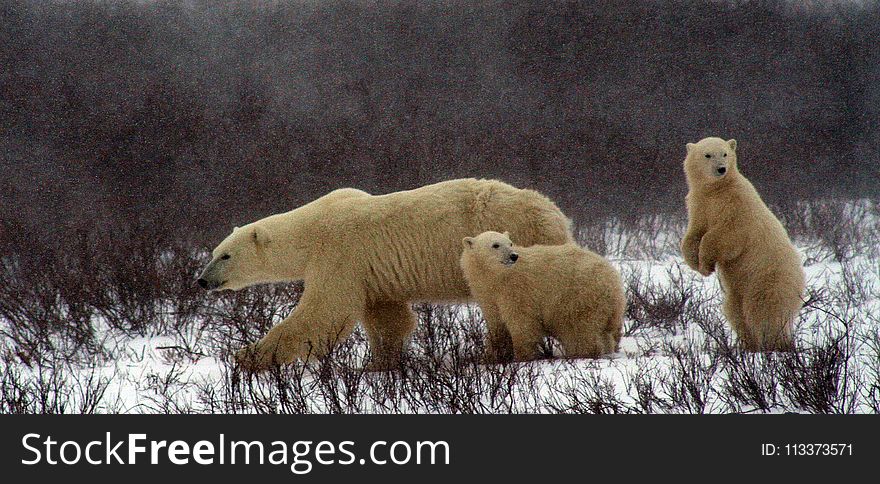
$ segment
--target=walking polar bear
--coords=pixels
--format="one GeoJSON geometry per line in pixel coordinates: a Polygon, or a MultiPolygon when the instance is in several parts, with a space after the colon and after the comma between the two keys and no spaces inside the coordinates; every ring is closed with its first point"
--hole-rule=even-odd
{"type": "Polygon", "coordinates": [[[688,143],[684,168],[689,189],[686,199],[688,214],[688,227],[680,246],[687,264],[704,276],[710,276],[716,269],[725,295],[723,310],[745,349],[752,351],[788,350],[793,347],[792,323],[802,306],[802,297],[805,287],[805,277],[800,256],[782,225],[766,206],[751,183],[737,169],[736,140],[725,141],[719,138],[706,138],[695,144],[688,143]]]}
{"type": "Polygon", "coordinates": [[[294,311],[263,338],[236,354],[237,361],[246,369],[258,370],[308,357],[321,357],[335,342],[348,336],[359,321],[365,328],[372,353],[371,368],[379,370],[395,367],[416,320],[409,304],[415,301],[457,302],[471,299],[458,262],[463,237],[503,226],[523,244],[562,244],[572,241],[570,221],[552,201],[537,192],[516,188],[496,180],[458,179],[380,196],[349,188],[337,190],[292,211],[270,216],[236,229],[212,251],[212,259],[197,280],[207,290],[237,290],[253,284],[303,280],[305,289],[294,311]]]}
{"type": "Polygon", "coordinates": [[[538,245],[527,247],[514,247],[508,234],[488,231],[477,236],[463,238],[464,249],[460,261],[463,272],[475,299],[480,305],[489,329],[487,352],[490,361],[526,361],[536,358],[540,344],[545,336],[552,336],[562,344],[566,356],[595,358],[617,350],[620,341],[625,307],[625,297],[620,275],[605,259],[572,243],[552,246],[538,245]]]}

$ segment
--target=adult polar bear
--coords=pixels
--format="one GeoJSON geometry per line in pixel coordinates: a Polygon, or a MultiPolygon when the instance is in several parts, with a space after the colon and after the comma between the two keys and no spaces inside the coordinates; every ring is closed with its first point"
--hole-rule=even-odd
{"type": "Polygon", "coordinates": [[[241,289],[252,284],[304,280],[305,290],[293,312],[258,342],[241,350],[235,357],[244,368],[257,371],[310,356],[319,358],[336,342],[347,337],[360,320],[366,330],[372,353],[371,369],[393,368],[416,321],[409,304],[415,301],[455,302],[469,300],[469,290],[458,261],[463,237],[490,230],[508,231],[521,245],[556,245],[572,241],[570,221],[551,200],[535,191],[516,188],[496,180],[458,179],[385,195],[374,196],[351,188],[337,190],[292,211],[273,215],[236,229],[214,249],[211,261],[198,278],[199,285],[208,290],[241,289]]]}

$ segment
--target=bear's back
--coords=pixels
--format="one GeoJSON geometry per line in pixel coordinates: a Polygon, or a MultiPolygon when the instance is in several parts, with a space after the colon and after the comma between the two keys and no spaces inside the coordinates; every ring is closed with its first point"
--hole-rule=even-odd
{"type": "Polygon", "coordinates": [[[442,300],[459,301],[468,299],[469,293],[459,265],[462,239],[488,230],[509,231],[513,238],[531,243],[558,244],[571,240],[570,223],[554,203],[536,192],[518,189],[497,180],[457,179],[384,195],[358,196],[334,201],[327,205],[326,230],[326,238],[345,241],[348,248],[332,257],[356,257],[346,263],[367,276],[366,283],[376,297],[399,300],[442,300]]]}

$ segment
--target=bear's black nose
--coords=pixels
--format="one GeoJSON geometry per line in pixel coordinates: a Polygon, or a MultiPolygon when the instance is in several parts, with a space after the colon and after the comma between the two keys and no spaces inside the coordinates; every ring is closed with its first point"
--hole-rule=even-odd
{"type": "Polygon", "coordinates": [[[206,289],[208,285],[208,283],[205,279],[201,278],[200,277],[197,281],[197,282],[201,288],[206,289]]]}
{"type": "Polygon", "coordinates": [[[510,260],[514,262],[516,262],[518,259],[518,254],[516,253],[511,253],[510,256],[510,260]]]}
{"type": "Polygon", "coordinates": [[[722,175],[726,173],[726,167],[719,167],[717,170],[718,174],[722,175]]]}

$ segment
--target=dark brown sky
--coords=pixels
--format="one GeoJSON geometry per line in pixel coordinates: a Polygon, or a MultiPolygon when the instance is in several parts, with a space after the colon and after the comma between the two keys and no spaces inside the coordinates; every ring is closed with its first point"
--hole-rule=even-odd
{"type": "Polygon", "coordinates": [[[876,153],[880,147],[880,5],[817,4],[809,9],[791,7],[799,2],[606,2],[411,2],[313,2],[263,5],[221,2],[60,2],[0,2],[0,158],[3,219],[51,226],[99,220],[172,219],[195,229],[229,226],[290,208],[335,188],[352,185],[377,194],[459,176],[490,176],[547,191],[574,219],[680,209],[685,187],[680,165],[686,143],[710,135],[739,139],[741,167],[771,203],[824,195],[877,196],[880,177],[876,153]]]}

